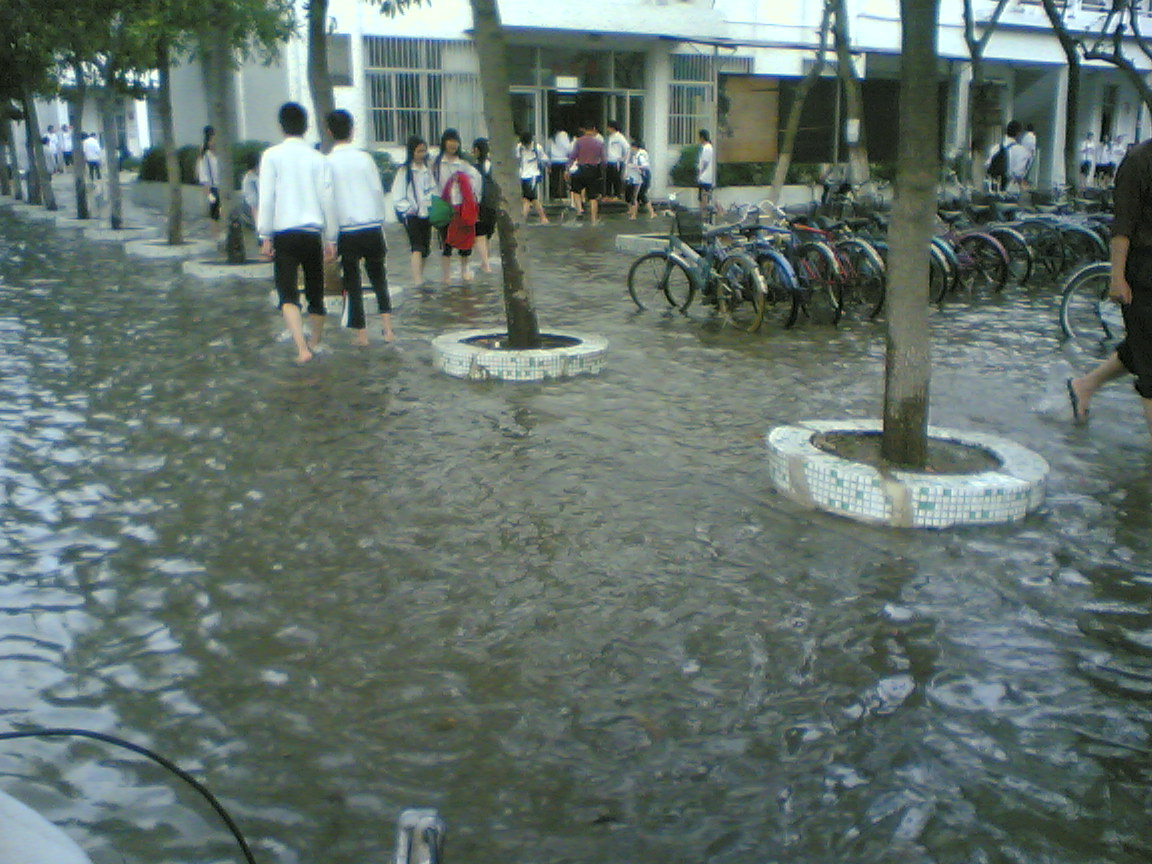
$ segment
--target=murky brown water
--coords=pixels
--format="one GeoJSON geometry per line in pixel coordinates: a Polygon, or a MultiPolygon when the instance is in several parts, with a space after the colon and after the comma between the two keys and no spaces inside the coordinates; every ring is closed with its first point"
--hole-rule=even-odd
{"type": "MultiPolygon", "coordinates": [[[[438,806],[449,823],[449,862],[1045,862],[1146,862],[1152,854],[1152,610],[1152,457],[1135,398],[1125,385],[1099,397],[1087,430],[1070,426],[1062,379],[1090,360],[1059,344],[1051,292],[1019,292],[979,308],[938,312],[932,422],[1007,435],[1040,451],[1054,467],[1047,506],[1022,525],[928,533],[881,530],[798,510],[769,491],[761,436],[772,425],[802,418],[876,415],[882,386],[883,331],[873,324],[745,335],[630,308],[610,234],[581,228],[532,229],[543,324],[605,333],[611,341],[609,369],[601,378],[543,385],[466,384],[433,372],[428,341],[438,331],[501,321],[496,283],[404,296],[396,315],[400,349],[356,351],[342,332],[312,368],[294,369],[265,285],[202,283],[61,230],[27,226],[0,211],[0,696],[4,727],[79,726],[131,738],[193,770],[230,808],[263,862],[346,864],[391,860],[395,817],[404,806],[438,806]]],[[[18,741],[0,745],[0,786],[65,825],[99,864],[237,861],[228,837],[195,795],[159,769],[96,744],[18,741]]],[[[395,254],[390,269],[402,282],[407,254],[395,254]]]]}

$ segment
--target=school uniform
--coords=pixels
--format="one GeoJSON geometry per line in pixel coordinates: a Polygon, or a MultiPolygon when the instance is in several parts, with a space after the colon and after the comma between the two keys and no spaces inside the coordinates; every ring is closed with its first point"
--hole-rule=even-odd
{"type": "Polygon", "coordinates": [[[95,135],[91,135],[83,140],[82,145],[83,154],[89,170],[89,175],[90,179],[101,179],[101,170],[100,161],[102,154],[102,150],[98,141],[95,135]]]}
{"type": "Polygon", "coordinates": [[[198,183],[207,190],[208,210],[208,217],[216,222],[220,220],[219,171],[219,165],[218,158],[215,152],[211,150],[205,150],[198,161],[197,166],[198,183]]]}
{"type": "Polygon", "coordinates": [[[425,258],[429,256],[431,243],[431,228],[428,217],[428,210],[435,188],[430,168],[426,165],[402,166],[395,174],[391,190],[394,209],[398,218],[404,226],[408,237],[411,251],[420,253],[425,258]]]}
{"type": "Polygon", "coordinates": [[[315,315],[324,315],[323,242],[336,242],[338,231],[333,195],[331,167],[325,157],[299,137],[291,136],[264,151],[260,164],[260,185],[258,233],[262,240],[271,240],[273,245],[275,283],[278,294],[278,305],[300,305],[296,268],[303,268],[308,312],[315,315]]]}
{"type": "Polygon", "coordinates": [[[521,143],[517,143],[515,153],[518,163],[522,198],[528,201],[537,201],[537,188],[539,181],[543,174],[545,154],[542,147],[534,142],[527,147],[521,143]]]}
{"type": "MultiPolygon", "coordinates": [[[[438,194],[452,205],[457,215],[453,219],[453,223],[460,224],[462,210],[469,209],[468,218],[473,218],[470,214],[472,209],[479,211],[478,202],[482,199],[484,182],[479,170],[461,157],[453,161],[441,161],[439,157],[432,167],[438,194]],[[466,194],[461,187],[466,183],[470,189],[466,194]],[[460,175],[456,182],[452,182],[454,175],[460,175]]],[[[458,243],[454,246],[449,240],[449,226],[438,229],[441,240],[443,256],[450,256],[455,247],[458,251],[461,257],[468,257],[473,249],[471,243],[458,243]]],[[[472,239],[474,240],[477,222],[473,221],[466,226],[471,229],[472,239]]]]}
{"type": "Polygon", "coordinates": [[[565,190],[565,178],[571,147],[571,138],[565,130],[560,130],[550,139],[549,146],[550,172],[549,177],[549,193],[552,198],[563,197],[565,190]]]}
{"type": "Polygon", "coordinates": [[[646,150],[641,147],[634,151],[630,151],[625,167],[624,178],[626,199],[629,204],[636,204],[643,205],[648,203],[647,193],[650,183],[651,173],[649,156],[646,150]]]}
{"type": "Polygon", "coordinates": [[[606,194],[610,197],[617,198],[621,196],[623,189],[623,170],[629,154],[630,148],[627,138],[618,130],[610,134],[606,143],[606,185],[607,189],[606,194]]]}
{"type": "Polygon", "coordinates": [[[365,319],[360,270],[361,260],[375,295],[380,314],[392,312],[385,271],[386,244],[384,234],[385,198],[379,172],[373,159],[369,154],[349,143],[339,143],[334,146],[327,158],[332,177],[333,198],[338,228],[337,250],[341,261],[344,291],[346,295],[345,316],[346,326],[353,329],[365,329],[365,319]]]}

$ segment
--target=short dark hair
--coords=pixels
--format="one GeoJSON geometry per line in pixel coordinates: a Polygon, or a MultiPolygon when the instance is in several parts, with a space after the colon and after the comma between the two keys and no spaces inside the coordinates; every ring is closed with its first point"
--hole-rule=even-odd
{"type": "Polygon", "coordinates": [[[621,127],[617,120],[608,120],[606,124],[607,128],[619,131],[621,127]]]}
{"type": "Polygon", "coordinates": [[[526,147],[532,143],[533,137],[532,133],[528,131],[525,131],[520,134],[519,138],[520,144],[526,147]]]}
{"type": "Polygon", "coordinates": [[[697,136],[707,142],[711,143],[710,134],[707,129],[700,129],[697,136]]]}
{"type": "Polygon", "coordinates": [[[259,152],[253,151],[249,151],[245,157],[245,163],[247,170],[256,170],[259,166],[261,155],[259,152]]]}
{"type": "Polygon", "coordinates": [[[278,116],[280,126],[286,135],[301,136],[307,131],[308,117],[306,109],[296,102],[286,102],[281,106],[278,116]]]}
{"type": "Polygon", "coordinates": [[[338,109],[331,112],[327,115],[326,121],[328,128],[335,140],[344,141],[351,139],[352,131],[354,121],[352,115],[347,111],[342,109],[338,109]]]}
{"type": "Polygon", "coordinates": [[[1020,122],[1016,120],[1013,120],[1008,123],[1006,130],[1007,135],[1014,138],[1019,136],[1022,130],[1020,122]]]}

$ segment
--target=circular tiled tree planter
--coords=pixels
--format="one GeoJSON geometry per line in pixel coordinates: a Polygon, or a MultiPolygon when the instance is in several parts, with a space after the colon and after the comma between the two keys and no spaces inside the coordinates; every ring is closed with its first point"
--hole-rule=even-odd
{"type": "Polygon", "coordinates": [[[597,374],[603,370],[608,344],[606,339],[597,335],[563,332],[540,334],[547,347],[536,349],[508,349],[497,346],[507,338],[506,333],[486,329],[447,332],[433,340],[434,366],[451,376],[473,380],[538,381],[567,378],[585,374],[597,374]]]}
{"type": "Polygon", "coordinates": [[[182,259],[211,252],[216,247],[212,240],[196,240],[186,241],[177,245],[171,245],[164,239],[148,239],[146,240],[134,240],[125,244],[125,252],[132,256],[156,259],[182,259]]]}
{"type": "Polygon", "coordinates": [[[216,259],[207,260],[185,260],[182,265],[182,269],[185,274],[204,279],[240,279],[271,280],[273,276],[273,264],[269,261],[249,261],[243,264],[232,264],[216,259]]]}
{"type": "Polygon", "coordinates": [[[882,426],[879,420],[812,421],[774,428],[766,437],[771,482],[782,494],[801,505],[842,515],[860,521],[899,527],[939,528],[967,524],[998,524],[1020,520],[1042,504],[1049,467],[1046,461],[1033,451],[997,436],[933,427],[928,430],[930,439],[983,450],[1000,464],[993,469],[967,474],[938,474],[880,469],[824,451],[812,443],[816,435],[834,433],[880,433],[882,426]]]}

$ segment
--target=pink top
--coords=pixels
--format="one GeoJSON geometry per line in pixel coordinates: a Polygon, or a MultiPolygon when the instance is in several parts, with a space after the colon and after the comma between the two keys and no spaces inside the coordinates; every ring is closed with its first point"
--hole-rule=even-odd
{"type": "Polygon", "coordinates": [[[583,165],[600,165],[604,163],[605,148],[603,143],[591,135],[584,135],[577,139],[570,152],[570,164],[574,162],[583,165]]]}

